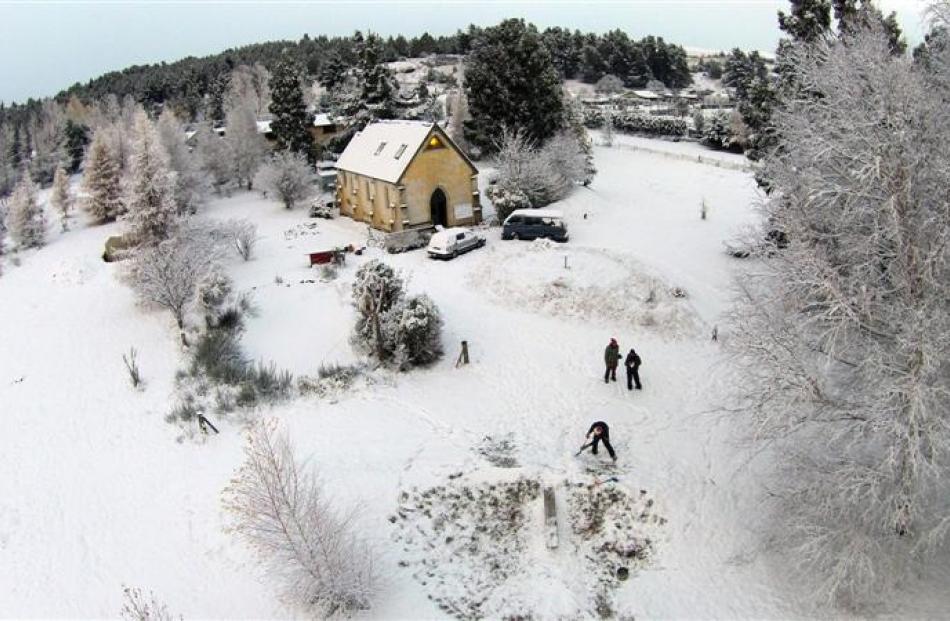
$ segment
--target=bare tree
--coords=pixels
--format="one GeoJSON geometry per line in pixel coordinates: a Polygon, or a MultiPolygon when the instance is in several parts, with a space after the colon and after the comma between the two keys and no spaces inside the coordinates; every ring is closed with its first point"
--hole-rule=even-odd
{"type": "Polygon", "coordinates": [[[279,583],[284,599],[304,607],[319,617],[340,614],[368,608],[378,582],[373,556],[369,547],[355,534],[355,511],[341,513],[331,505],[316,477],[296,460],[287,434],[277,431],[276,420],[260,422],[249,430],[244,464],[223,493],[224,506],[231,519],[230,529],[257,552],[268,572],[279,583]]]}
{"type": "Polygon", "coordinates": [[[258,184],[266,190],[274,193],[283,203],[287,209],[293,209],[296,204],[310,196],[313,192],[316,179],[311,167],[303,155],[290,151],[282,151],[274,154],[271,160],[261,170],[258,176],[258,184]]]}
{"type": "Polygon", "coordinates": [[[249,261],[253,254],[258,239],[256,226],[246,219],[230,220],[225,227],[233,247],[244,261],[249,261]]]}
{"type": "Polygon", "coordinates": [[[764,206],[767,240],[756,268],[743,276],[735,321],[742,323],[732,338],[749,418],[744,424],[759,450],[768,445],[771,462],[779,464],[772,490],[775,542],[793,551],[783,556],[822,600],[853,607],[886,597],[916,564],[940,552],[950,526],[950,419],[950,305],[950,213],[945,171],[950,170],[950,80],[917,72],[907,58],[893,56],[885,33],[875,29],[798,50],[792,64],[796,88],[773,117],[781,144],[765,159],[762,175],[772,186],[764,206]]]}
{"type": "Polygon", "coordinates": [[[61,165],[56,169],[53,180],[53,185],[49,200],[52,207],[60,215],[61,227],[63,232],[68,231],[68,221],[72,207],[73,201],[69,186],[69,179],[61,165]]]}
{"type": "Polygon", "coordinates": [[[141,302],[158,306],[171,311],[179,328],[183,330],[186,313],[194,302],[196,287],[203,277],[213,269],[220,255],[220,247],[204,229],[192,229],[184,227],[173,237],[156,245],[140,249],[128,264],[124,276],[141,302]]]}
{"type": "Polygon", "coordinates": [[[253,113],[256,119],[262,118],[268,111],[271,99],[269,84],[271,76],[270,72],[259,62],[252,65],[241,65],[235,68],[231,74],[230,87],[227,98],[227,106],[232,109],[239,107],[246,102],[252,104],[253,113]]]}

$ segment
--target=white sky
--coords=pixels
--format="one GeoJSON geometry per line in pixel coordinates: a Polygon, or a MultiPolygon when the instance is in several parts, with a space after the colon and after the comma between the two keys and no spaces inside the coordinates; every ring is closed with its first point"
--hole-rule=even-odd
{"type": "MultiPolygon", "coordinates": [[[[276,39],[298,39],[304,34],[346,35],[356,29],[371,30],[386,35],[448,34],[471,23],[488,26],[508,17],[523,17],[541,27],[556,26],[600,32],[619,27],[635,38],[652,34],[689,47],[715,49],[741,48],[772,50],[779,37],[776,10],[788,8],[788,2],[780,0],[563,0],[506,2],[443,0],[326,2],[317,0],[0,0],[0,101],[16,101],[53,94],[70,85],[127,66],[215,53],[234,46],[276,39]]],[[[924,0],[878,0],[884,11],[896,10],[911,46],[922,40],[924,0]]]]}

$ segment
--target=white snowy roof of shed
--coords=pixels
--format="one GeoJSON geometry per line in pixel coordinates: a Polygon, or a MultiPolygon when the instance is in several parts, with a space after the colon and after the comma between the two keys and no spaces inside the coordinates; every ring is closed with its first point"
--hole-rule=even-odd
{"type": "Polygon", "coordinates": [[[329,114],[322,113],[316,115],[314,119],[313,125],[316,127],[335,125],[332,119],[329,114]]]}
{"type": "Polygon", "coordinates": [[[257,129],[258,133],[265,134],[269,133],[271,130],[271,120],[259,120],[255,123],[257,124],[257,129]]]}
{"type": "Polygon", "coordinates": [[[421,121],[392,120],[394,121],[381,121],[368,125],[353,137],[337,162],[337,169],[375,178],[391,183],[397,182],[424,141],[433,127],[432,123],[421,121]]]}
{"type": "Polygon", "coordinates": [[[648,90],[634,90],[633,93],[638,97],[644,99],[658,99],[659,95],[652,91],[648,90]]]}

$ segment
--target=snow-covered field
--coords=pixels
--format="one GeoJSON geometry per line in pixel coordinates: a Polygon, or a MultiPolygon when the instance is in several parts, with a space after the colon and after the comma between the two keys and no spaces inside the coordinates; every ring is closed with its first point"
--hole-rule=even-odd
{"type": "MultiPolygon", "coordinates": [[[[366,228],[347,219],[313,220],[248,192],[212,201],[204,213],[213,218],[247,217],[257,224],[261,240],[253,261],[228,265],[239,287],[252,291],[257,310],[243,341],[251,354],[301,375],[315,374],[321,364],[358,360],[347,341],[354,317],[348,288],[360,263],[381,257],[407,276],[410,292],[428,292],[444,313],[446,357],[432,368],[401,374],[377,373],[373,382],[331,399],[304,397],[254,413],[278,418],[337,502],[361,505],[363,531],[379,549],[385,586],[365,618],[445,618],[430,598],[432,585],[422,585],[411,563],[421,555],[389,519],[399,508],[401,493],[447,484],[451,475],[487,482],[522,476],[553,485],[588,480],[601,464],[594,456],[573,457],[591,421],[606,420],[619,458],[616,487],[637,496],[644,489],[664,523],[656,528],[650,561],[618,587],[616,612],[638,618],[788,618],[802,615],[756,550],[746,525],[756,487],[728,437],[727,423],[713,411],[723,395],[722,352],[708,337],[727,306],[735,262],[724,254],[722,243],[752,219],[756,191],[750,174],[642,151],[596,148],[597,179],[558,205],[568,219],[572,240],[565,246],[500,240],[498,229],[487,229],[488,246],[448,262],[429,261],[422,251],[390,256],[371,248],[363,257],[350,256],[337,281],[324,282],[306,263],[306,252],[366,241],[366,228]],[[603,384],[603,350],[610,336],[641,353],[644,390],[628,392],[623,382],[603,384]],[[517,468],[496,468],[482,450],[487,436],[507,439],[517,468]],[[460,340],[469,341],[472,364],[455,368],[460,340]],[[698,217],[703,198],[710,208],[707,221],[698,217]],[[686,290],[686,298],[669,295],[673,286],[686,290]]],[[[301,615],[280,602],[248,551],[222,530],[220,492],[241,462],[242,430],[236,419],[215,418],[221,435],[178,441],[181,430],[163,419],[175,402],[173,376],[183,356],[170,314],[136,307],[131,292],[117,280],[117,266],[100,261],[103,242],[119,228],[76,226],[66,234],[52,233],[48,247],[19,255],[20,266],[5,262],[0,292],[0,617],[115,617],[120,610],[123,584],[151,590],[174,612],[189,618],[287,618],[301,615]],[[136,346],[147,388],[131,389],[120,355],[136,346]]],[[[584,552],[562,523],[562,546],[550,551],[529,536],[521,559],[530,568],[494,596],[519,593],[543,617],[595,615],[576,573],[584,552]]],[[[541,503],[531,502],[525,528],[541,532],[541,503]]],[[[909,615],[939,616],[944,610],[918,604],[909,615]]]]}

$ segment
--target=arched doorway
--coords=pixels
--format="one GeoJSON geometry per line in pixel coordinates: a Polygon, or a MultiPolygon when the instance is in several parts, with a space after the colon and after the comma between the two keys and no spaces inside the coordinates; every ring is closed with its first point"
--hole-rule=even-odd
{"type": "Polygon", "coordinates": [[[430,199],[430,217],[433,225],[437,225],[448,226],[447,215],[447,198],[444,192],[441,188],[436,188],[430,199]]]}

